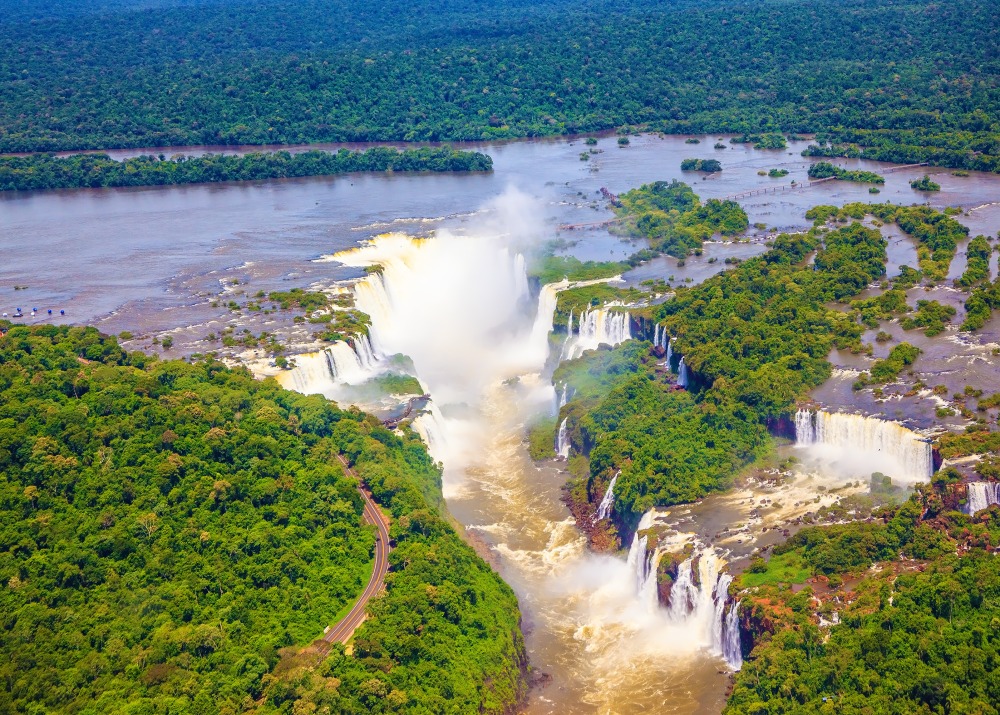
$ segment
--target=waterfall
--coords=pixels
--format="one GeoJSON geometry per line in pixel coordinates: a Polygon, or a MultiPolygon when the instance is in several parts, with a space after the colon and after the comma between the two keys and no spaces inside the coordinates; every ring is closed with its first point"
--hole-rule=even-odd
{"type": "Polygon", "coordinates": [[[616,345],[627,340],[631,339],[630,314],[622,311],[611,311],[603,307],[585,310],[579,317],[579,326],[577,336],[568,346],[567,355],[568,359],[576,359],[586,351],[596,349],[600,344],[616,345]]]}
{"type": "Polygon", "coordinates": [[[682,356],[679,364],[678,371],[677,385],[683,388],[687,388],[689,383],[688,369],[683,356],[682,356]]]}
{"type": "Polygon", "coordinates": [[[824,461],[842,463],[848,467],[870,473],[877,471],[909,483],[927,479],[934,472],[931,445],[918,434],[896,422],[861,415],[799,410],[795,418],[797,445],[825,448],[824,461]]]}
{"type": "Polygon", "coordinates": [[[570,445],[568,436],[567,421],[568,418],[564,418],[560,424],[555,445],[557,455],[564,459],[568,459],[570,451],[570,445]]]}
{"type": "Polygon", "coordinates": [[[612,478],[606,490],[598,507],[597,514],[597,520],[602,520],[607,518],[610,514],[613,504],[614,497],[613,492],[616,481],[621,472],[619,470],[612,478]]]}
{"type": "Polygon", "coordinates": [[[722,624],[721,637],[721,647],[722,655],[733,670],[739,670],[743,664],[739,619],[740,600],[730,606],[722,624]]]}
{"type": "Polygon", "coordinates": [[[982,510],[989,508],[990,506],[1000,504],[1000,482],[981,482],[970,482],[967,486],[967,497],[966,510],[968,514],[973,515],[982,510]]]}
{"type": "Polygon", "coordinates": [[[277,375],[278,381],[286,388],[305,394],[320,394],[329,397],[338,384],[360,384],[370,379],[380,371],[380,357],[373,347],[367,335],[359,334],[352,337],[353,346],[343,341],[338,341],[321,351],[294,356],[295,367],[277,375]]]}
{"type": "Polygon", "coordinates": [[[655,327],[653,343],[654,347],[660,347],[660,343],[661,339],[660,337],[661,327],[659,323],[655,323],[655,327]]]}
{"type": "Polygon", "coordinates": [[[667,368],[672,370],[671,364],[673,352],[672,347],[673,338],[669,338],[666,343],[666,364],[667,368]]]}
{"type": "Polygon", "coordinates": [[[644,513],[638,526],[629,551],[627,562],[639,602],[651,612],[661,612],[670,624],[688,629],[689,637],[693,637],[712,653],[723,658],[732,669],[737,670],[743,665],[739,628],[739,603],[731,600],[728,591],[733,579],[725,570],[726,562],[713,547],[703,545],[691,534],[667,534],[660,537],[655,548],[649,549],[649,530],[654,524],[654,511],[644,513]],[[693,540],[694,552],[679,564],[666,607],[660,606],[657,572],[662,556],[667,553],[676,553],[690,547],[693,540]]]}

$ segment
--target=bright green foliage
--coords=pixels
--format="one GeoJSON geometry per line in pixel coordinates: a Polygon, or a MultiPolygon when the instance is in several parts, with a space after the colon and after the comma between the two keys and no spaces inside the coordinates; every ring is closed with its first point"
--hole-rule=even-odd
{"type": "Polygon", "coordinates": [[[295,307],[310,312],[328,307],[330,300],[330,296],[323,292],[307,291],[300,288],[295,288],[288,291],[273,291],[268,294],[267,298],[278,305],[281,309],[285,310],[295,307]]]}
{"type": "Polygon", "coordinates": [[[683,160],[680,166],[681,170],[686,171],[700,171],[708,173],[714,173],[722,171],[722,164],[718,160],[712,159],[695,159],[692,158],[683,160]]]}
{"type": "Polygon", "coordinates": [[[862,374],[861,378],[854,384],[855,390],[871,384],[884,384],[896,380],[904,368],[912,364],[921,352],[920,349],[908,343],[904,342],[893,347],[886,359],[878,360],[873,364],[869,375],[862,374]]]}
{"type": "Polygon", "coordinates": [[[896,315],[907,313],[910,309],[908,305],[905,291],[897,288],[893,288],[883,292],[877,296],[861,300],[856,300],[851,302],[852,309],[857,312],[858,319],[866,327],[872,329],[878,328],[881,321],[889,320],[896,315]]]}
{"type": "Polygon", "coordinates": [[[0,157],[0,191],[67,188],[168,185],[331,175],[356,172],[417,171],[491,171],[492,159],[484,154],[431,148],[401,150],[377,147],[361,152],[342,150],[335,153],[314,150],[293,154],[286,151],[232,155],[211,154],[202,156],[165,158],[143,156],[117,161],[104,154],[85,154],[63,157],[48,155],[0,157]]]}
{"type": "Polygon", "coordinates": [[[615,262],[600,262],[590,261],[582,262],[573,256],[562,256],[546,255],[533,264],[529,272],[532,277],[537,277],[540,284],[556,283],[564,279],[575,281],[594,280],[613,277],[626,272],[629,268],[628,264],[615,262]]]}
{"type": "Polygon", "coordinates": [[[728,3],[574,3],[390,2],[351,7],[351,12],[334,12],[318,0],[200,3],[115,3],[115,17],[85,11],[92,3],[72,2],[81,12],[44,11],[32,23],[24,20],[26,9],[53,5],[5,0],[0,15],[8,26],[0,43],[0,65],[7,69],[0,85],[0,151],[40,151],[71,148],[324,141],[486,139],[584,132],[641,124],[673,133],[744,132],[756,140],[780,130],[799,132],[837,129],[837,140],[894,146],[906,150],[935,146],[931,160],[946,164],[953,156],[990,171],[996,166],[997,60],[992,51],[998,42],[993,0],[956,0],[948,3],[902,2],[766,2],[733,8],[728,3]]]}
{"type": "Polygon", "coordinates": [[[920,191],[933,192],[940,191],[940,185],[932,180],[926,174],[920,179],[910,181],[911,188],[920,191]]]}
{"type": "MultiPolygon", "coordinates": [[[[831,583],[839,582],[841,573],[861,573],[862,580],[852,586],[851,603],[827,601],[825,608],[840,611],[840,624],[823,631],[815,625],[809,589],[796,594],[769,586],[743,593],[743,603],[754,619],[766,613],[780,614],[773,637],[765,635],[737,676],[735,688],[724,711],[725,715],[842,712],[884,714],[995,713],[1000,697],[1000,679],[995,678],[1000,652],[1000,562],[987,551],[1000,543],[1000,510],[981,515],[974,521],[956,511],[938,515],[937,522],[920,522],[921,513],[934,505],[936,497],[921,494],[888,515],[887,523],[860,523],[803,531],[776,549],[771,562],[783,562],[793,558],[810,563],[813,570],[831,575],[831,583]],[[892,563],[882,574],[866,574],[872,562],[898,562],[901,572],[893,579],[892,563]],[[898,559],[898,555],[930,561],[918,571],[898,559]],[[962,556],[955,555],[958,540],[963,542],[962,556]]],[[[752,574],[741,577],[745,587],[749,578],[761,580],[752,574]]]]}
{"type": "Polygon", "coordinates": [[[925,335],[932,337],[944,331],[946,325],[956,314],[956,309],[952,306],[929,300],[917,300],[917,311],[911,316],[902,319],[901,324],[904,330],[910,330],[916,328],[924,328],[925,335]]]}
{"type": "Polygon", "coordinates": [[[202,714],[242,712],[266,692],[265,712],[307,712],[310,700],[340,712],[502,712],[517,699],[523,654],[515,596],[440,517],[440,474],[416,436],[397,437],[357,411],[344,412],[317,396],[301,396],[217,363],[156,362],[138,353],[128,354],[94,330],[47,326],[31,328],[3,324],[10,331],[0,339],[0,608],[2,614],[0,712],[188,712],[202,714]],[[321,634],[359,595],[371,572],[373,530],[361,521],[361,498],[335,458],[343,452],[392,516],[395,547],[386,595],[371,605],[372,617],[357,631],[358,657],[333,657],[322,669],[346,684],[316,692],[290,685],[277,664],[321,634]],[[395,703],[369,701],[362,683],[375,680],[398,692],[395,703]],[[360,654],[363,642],[366,654],[381,643],[391,644],[377,657],[360,654]]]}
{"type": "Polygon", "coordinates": [[[991,284],[987,282],[975,289],[965,304],[966,318],[961,326],[962,330],[976,331],[982,328],[990,318],[993,310],[1000,308],[1000,277],[991,284]]]}
{"type": "Polygon", "coordinates": [[[780,178],[788,175],[789,171],[785,169],[772,168],[768,172],[768,176],[772,178],[780,178]]]}
{"type": "Polygon", "coordinates": [[[824,234],[815,229],[804,235],[782,235],[776,238],[772,250],[691,289],[683,289],[660,308],[659,319],[675,339],[675,351],[683,355],[696,376],[696,383],[745,402],[762,418],[784,415],[798,398],[830,376],[827,354],[836,345],[846,347],[857,343],[861,331],[850,315],[827,309],[827,301],[851,297],[884,273],[885,242],[877,231],[855,224],[824,234]],[[817,249],[814,267],[801,265],[807,254],[817,249]]]}
{"type": "Polygon", "coordinates": [[[847,170],[826,162],[820,162],[810,165],[808,172],[809,178],[814,179],[835,178],[840,180],[867,183],[885,184],[885,180],[882,176],[873,172],[847,170]]]}
{"type": "Polygon", "coordinates": [[[980,284],[989,279],[990,274],[989,265],[989,260],[992,249],[987,238],[982,235],[978,235],[969,242],[967,249],[967,266],[961,277],[955,280],[955,286],[966,288],[980,284]]]}
{"type": "Polygon", "coordinates": [[[736,202],[711,199],[703,204],[687,184],[676,181],[658,181],[629,191],[619,196],[621,207],[615,211],[622,220],[621,231],[628,235],[647,237],[651,248],[637,252],[628,261],[634,265],[663,252],[683,259],[715,234],[734,235],[741,233],[750,226],[746,213],[736,202]]]}

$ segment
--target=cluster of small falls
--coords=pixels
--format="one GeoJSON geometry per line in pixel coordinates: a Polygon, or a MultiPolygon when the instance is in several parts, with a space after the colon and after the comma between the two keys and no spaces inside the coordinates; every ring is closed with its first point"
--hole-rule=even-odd
{"type": "Polygon", "coordinates": [[[664,610],[669,623],[683,626],[711,652],[723,658],[732,669],[737,670],[743,665],[739,619],[740,602],[728,594],[733,577],[725,570],[726,562],[714,547],[703,545],[689,535],[679,534],[658,535],[654,530],[656,511],[649,511],[642,517],[632,541],[627,560],[640,602],[650,611],[664,610]],[[677,565],[676,574],[666,577],[672,579],[666,604],[661,603],[660,572],[661,559],[667,555],[681,553],[684,557],[677,565]],[[650,539],[656,540],[650,549],[650,539]]]}
{"type": "Polygon", "coordinates": [[[377,374],[381,368],[383,357],[373,346],[370,337],[366,334],[355,334],[350,343],[343,341],[336,342],[321,351],[297,355],[294,359],[295,367],[291,370],[279,373],[278,378],[286,388],[306,394],[321,394],[329,396],[335,385],[341,383],[351,385],[361,384],[377,374]]]}
{"type": "Polygon", "coordinates": [[[991,506],[1000,504],[1000,482],[992,482],[981,481],[977,482],[970,482],[967,486],[966,510],[971,516],[991,506]]]}
{"type": "Polygon", "coordinates": [[[631,316],[627,311],[615,310],[611,304],[600,307],[592,307],[585,310],[577,317],[577,327],[574,335],[574,314],[570,311],[567,323],[567,338],[562,351],[561,359],[576,359],[586,351],[596,349],[602,344],[615,346],[632,338],[631,327],[631,316]]]}

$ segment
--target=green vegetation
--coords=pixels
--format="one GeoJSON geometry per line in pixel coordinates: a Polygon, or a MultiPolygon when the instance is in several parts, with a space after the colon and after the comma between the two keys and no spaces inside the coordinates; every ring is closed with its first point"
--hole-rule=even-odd
{"type": "Polygon", "coordinates": [[[863,171],[855,171],[847,170],[826,162],[818,162],[809,166],[808,174],[809,178],[814,179],[836,178],[840,180],[864,183],[869,183],[884,184],[886,180],[882,176],[873,172],[863,171]]]}
{"type": "Polygon", "coordinates": [[[694,500],[713,490],[724,488],[735,473],[771,449],[767,421],[786,415],[804,394],[830,377],[827,355],[834,346],[860,348],[861,327],[853,316],[826,307],[829,301],[848,299],[884,274],[885,242],[878,232],[857,223],[832,231],[820,226],[802,235],[779,235],[770,251],[692,288],[678,288],[675,298],[655,308],[652,315],[674,339],[675,361],[682,355],[690,369],[689,391],[679,391],[642,345],[632,341],[610,352],[593,353],[559,367],[553,380],[573,387],[573,399],[563,409],[575,453],[589,455],[589,473],[570,486],[570,493],[588,497],[602,492],[612,475],[621,471],[615,490],[615,515],[628,527],[649,507],[694,500]],[[805,259],[814,252],[816,258],[810,266],[805,259]]]}
{"type": "Polygon", "coordinates": [[[516,596],[454,532],[441,512],[440,473],[415,435],[397,436],[357,411],[342,411],[320,397],[297,395],[216,362],[160,362],[138,353],[128,354],[94,329],[10,326],[0,341],[0,559],[0,611],[3,615],[0,709],[6,712],[162,712],[233,713],[255,708],[264,713],[311,712],[317,708],[344,713],[507,712],[520,695],[524,655],[516,596]],[[386,593],[370,605],[371,616],[355,634],[353,657],[338,646],[321,665],[306,646],[357,598],[370,573],[373,530],[362,522],[362,500],[335,457],[343,453],[391,517],[394,548],[386,593]]]}
{"type": "Polygon", "coordinates": [[[893,347],[886,358],[875,362],[868,373],[863,373],[854,384],[854,389],[861,389],[867,385],[878,384],[885,384],[896,380],[901,372],[913,363],[921,352],[919,348],[904,342],[893,347]]]}
{"type": "Polygon", "coordinates": [[[961,330],[975,331],[981,329],[990,318],[993,310],[1000,309],[1000,277],[991,284],[986,283],[974,289],[965,304],[966,318],[961,326],[961,330]]]}
{"type": "Polygon", "coordinates": [[[422,395],[424,392],[418,380],[414,376],[398,373],[389,373],[379,376],[368,381],[367,385],[372,385],[381,392],[385,394],[398,395],[422,395]]]}
{"type": "MultiPolygon", "coordinates": [[[[920,272],[930,281],[939,282],[946,278],[959,241],[968,235],[969,229],[944,212],[922,205],[904,207],[891,204],[874,204],[852,203],[842,207],[818,206],[811,208],[805,215],[819,225],[834,220],[844,222],[853,219],[860,219],[867,215],[872,215],[883,223],[896,223],[900,229],[917,240],[920,272]]],[[[917,277],[908,270],[906,280],[917,277]]]]}
{"type": "Polygon", "coordinates": [[[585,281],[611,278],[626,272],[629,268],[628,264],[615,262],[600,262],[590,261],[582,262],[573,256],[557,256],[549,254],[544,256],[533,264],[529,270],[529,275],[538,279],[541,284],[555,283],[567,279],[571,281],[585,281]]]}
{"type": "Polygon", "coordinates": [[[901,319],[901,326],[905,330],[911,330],[915,328],[924,328],[925,335],[932,337],[944,331],[946,325],[956,315],[956,310],[953,306],[942,304],[936,301],[928,300],[917,300],[917,311],[911,316],[901,319]]]}
{"type": "Polygon", "coordinates": [[[419,171],[492,171],[492,158],[480,153],[428,148],[401,150],[377,147],[361,152],[342,150],[335,153],[314,150],[293,154],[286,151],[237,155],[211,154],[191,157],[181,156],[170,158],[143,156],[116,161],[104,154],[85,154],[62,157],[43,155],[0,157],[0,191],[104,187],[152,186],[333,175],[354,172],[419,171]]]}
{"type": "Polygon", "coordinates": [[[621,206],[615,210],[622,223],[615,229],[626,235],[646,237],[651,245],[630,257],[629,262],[634,265],[663,252],[681,259],[701,247],[702,243],[718,233],[729,236],[744,232],[750,226],[746,213],[736,202],[711,199],[703,204],[687,184],[676,181],[658,181],[629,191],[618,196],[621,206]]]}
{"type": "Polygon", "coordinates": [[[722,171],[722,164],[718,160],[712,159],[684,159],[681,164],[680,168],[684,171],[700,171],[708,173],[713,173],[722,171]]]}
{"type": "Polygon", "coordinates": [[[967,249],[967,266],[961,277],[955,280],[955,286],[966,288],[978,285],[988,280],[990,275],[989,260],[992,249],[986,236],[978,235],[969,242],[967,249]]]}
{"type": "Polygon", "coordinates": [[[803,583],[814,574],[814,568],[805,560],[800,552],[792,550],[775,555],[765,563],[763,559],[755,560],[745,573],[739,575],[739,588],[749,588],[780,583],[795,584],[803,583]]]}
{"type": "Polygon", "coordinates": [[[940,185],[932,180],[926,174],[920,179],[910,181],[911,188],[920,191],[933,192],[940,191],[940,185]]]}
{"type": "Polygon", "coordinates": [[[1000,653],[996,627],[1000,619],[1000,564],[990,552],[1000,544],[1000,510],[994,509],[971,518],[944,506],[954,503],[954,474],[944,473],[932,489],[924,487],[905,504],[874,521],[803,530],[776,549],[763,574],[749,573],[740,577],[745,618],[759,626],[756,646],[739,674],[724,714],[862,712],[881,714],[949,712],[992,713],[1000,696],[1000,683],[991,675],[1000,653]],[[797,581],[782,574],[790,560],[804,565],[808,572],[825,576],[822,583],[795,592],[787,586],[797,581]],[[820,625],[822,616],[828,624],[837,612],[839,625],[820,625]],[[849,588],[840,586],[848,576],[854,580],[849,588]]]}
{"type": "Polygon", "coordinates": [[[767,175],[772,178],[780,178],[788,175],[789,171],[785,169],[772,168],[768,171],[767,175]]]}

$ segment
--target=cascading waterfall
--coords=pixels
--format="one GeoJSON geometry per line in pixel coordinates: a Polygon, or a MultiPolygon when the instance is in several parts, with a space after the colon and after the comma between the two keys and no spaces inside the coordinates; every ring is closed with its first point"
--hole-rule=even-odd
{"type": "Polygon", "coordinates": [[[568,418],[564,418],[560,424],[557,435],[556,444],[556,452],[559,457],[563,459],[568,459],[570,452],[570,445],[568,436],[567,421],[568,418]]]}
{"type": "Polygon", "coordinates": [[[722,626],[722,641],[721,645],[722,655],[733,670],[739,670],[742,666],[743,661],[739,619],[739,611],[741,602],[737,600],[729,606],[724,618],[722,626]]]}
{"type": "Polygon", "coordinates": [[[602,520],[607,518],[610,514],[614,499],[613,491],[618,477],[620,475],[620,471],[614,475],[609,483],[608,487],[599,504],[597,512],[597,520],[602,520]]]}
{"type": "Polygon", "coordinates": [[[669,623],[687,628],[709,651],[724,658],[731,669],[738,670],[742,664],[738,614],[739,603],[731,600],[728,591],[733,579],[731,575],[723,570],[726,564],[713,547],[705,547],[696,541],[694,553],[678,565],[676,578],[671,587],[669,600],[665,608],[660,606],[657,573],[659,564],[664,554],[691,543],[690,534],[679,542],[675,539],[667,539],[666,545],[662,541],[653,549],[648,549],[649,533],[645,533],[654,523],[654,512],[650,511],[643,515],[632,541],[627,560],[630,575],[634,581],[639,603],[651,612],[664,612],[669,623]]]}
{"type": "Polygon", "coordinates": [[[667,368],[672,370],[671,364],[673,353],[672,346],[673,338],[669,338],[666,343],[666,364],[667,368]]]}
{"type": "Polygon", "coordinates": [[[566,356],[569,360],[577,358],[586,351],[596,349],[600,344],[617,345],[627,340],[631,339],[630,314],[622,311],[612,311],[605,307],[585,310],[580,316],[577,337],[571,342],[567,344],[566,356]]]}
{"type": "Polygon", "coordinates": [[[988,508],[993,505],[1000,504],[1000,482],[989,482],[981,481],[968,483],[967,490],[966,510],[968,514],[973,515],[980,511],[988,508]]]}
{"type": "Polygon", "coordinates": [[[678,372],[677,385],[683,388],[687,388],[689,384],[689,380],[688,369],[683,356],[682,355],[678,368],[678,372]]]}
{"type": "Polygon", "coordinates": [[[343,341],[338,341],[319,352],[301,354],[294,357],[295,367],[277,375],[278,381],[287,388],[306,394],[320,394],[328,396],[336,389],[337,384],[360,384],[375,376],[380,370],[380,358],[367,335],[359,334],[353,337],[353,346],[343,341]]]}
{"type": "Polygon", "coordinates": [[[803,410],[798,410],[795,419],[797,445],[823,447],[838,453],[832,456],[847,464],[855,461],[857,468],[869,474],[876,471],[909,483],[925,480],[934,472],[931,445],[917,433],[895,422],[861,415],[803,410]]]}

